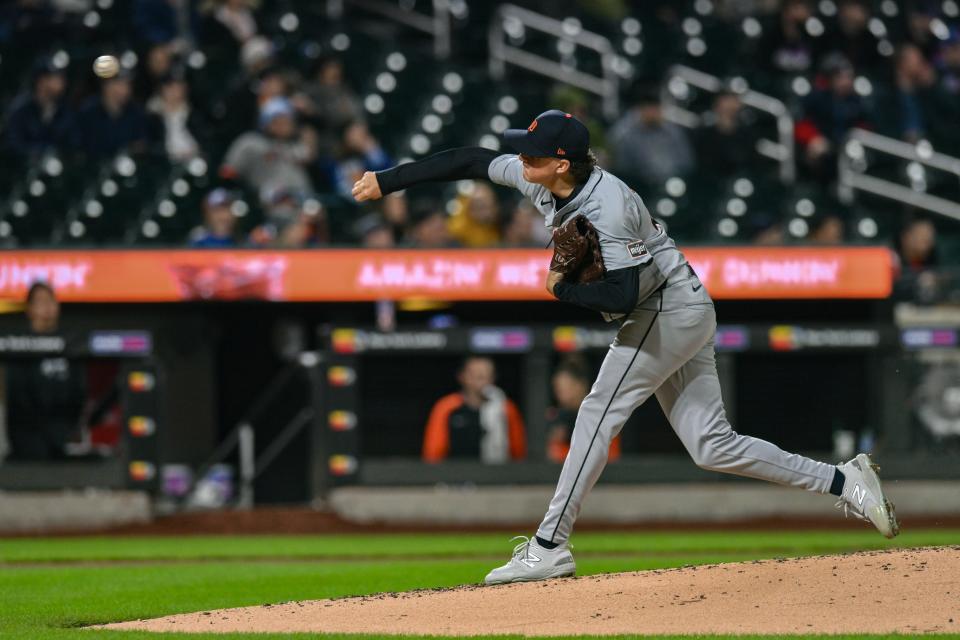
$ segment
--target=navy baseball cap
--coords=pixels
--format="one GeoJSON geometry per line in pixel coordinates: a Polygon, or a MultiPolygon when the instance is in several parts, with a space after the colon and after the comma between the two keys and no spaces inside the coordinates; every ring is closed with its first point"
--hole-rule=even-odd
{"type": "Polygon", "coordinates": [[[585,125],[572,115],[559,110],[549,110],[537,116],[527,129],[507,129],[503,134],[504,141],[519,153],[534,157],[552,157],[571,160],[581,160],[587,157],[589,149],[589,133],[585,125]]]}

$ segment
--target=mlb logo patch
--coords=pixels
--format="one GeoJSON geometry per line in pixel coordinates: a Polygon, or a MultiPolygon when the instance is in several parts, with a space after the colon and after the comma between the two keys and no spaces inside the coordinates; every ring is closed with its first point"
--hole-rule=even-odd
{"type": "Polygon", "coordinates": [[[628,250],[631,257],[636,259],[648,255],[648,250],[647,250],[643,241],[637,241],[627,245],[628,250]]]}

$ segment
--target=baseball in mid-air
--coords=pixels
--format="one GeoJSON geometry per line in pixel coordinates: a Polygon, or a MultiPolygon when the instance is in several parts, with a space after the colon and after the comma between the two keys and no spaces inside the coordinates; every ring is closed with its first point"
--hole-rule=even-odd
{"type": "Polygon", "coordinates": [[[117,75],[120,69],[120,65],[119,61],[115,56],[109,55],[98,56],[93,65],[93,71],[98,77],[105,78],[111,78],[117,75]]]}

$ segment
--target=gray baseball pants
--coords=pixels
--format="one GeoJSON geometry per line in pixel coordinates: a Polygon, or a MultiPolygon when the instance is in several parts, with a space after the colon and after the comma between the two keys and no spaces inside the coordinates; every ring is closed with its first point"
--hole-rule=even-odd
{"type": "Polygon", "coordinates": [[[714,345],[716,318],[713,303],[695,275],[669,282],[627,316],[609,349],[592,388],[579,409],[569,451],[553,498],[536,536],[557,544],[568,540],[584,499],[597,481],[607,461],[609,445],[635,409],[654,393],[671,425],[696,464],[705,469],[756,478],[827,494],[837,467],[784,451],[769,442],[735,433],[726,419],[715,362],[714,345]]]}

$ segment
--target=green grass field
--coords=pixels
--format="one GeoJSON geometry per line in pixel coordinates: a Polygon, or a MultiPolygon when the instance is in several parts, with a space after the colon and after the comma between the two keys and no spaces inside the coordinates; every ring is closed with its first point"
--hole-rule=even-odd
{"type": "MultiPolygon", "coordinates": [[[[143,537],[87,538],[0,539],[0,638],[40,639],[157,638],[156,634],[91,631],[78,628],[86,625],[201,610],[455,585],[478,582],[489,568],[506,560],[511,547],[507,534],[439,535],[370,535],[147,538],[143,537]]],[[[954,544],[960,541],[960,530],[907,531],[894,541],[886,541],[870,530],[856,531],[654,533],[582,533],[573,540],[580,575],[768,558],[848,552],[857,550],[954,544]]],[[[289,638],[295,635],[233,634],[215,638],[289,638]]],[[[177,639],[206,637],[198,635],[164,634],[177,639]]]]}

